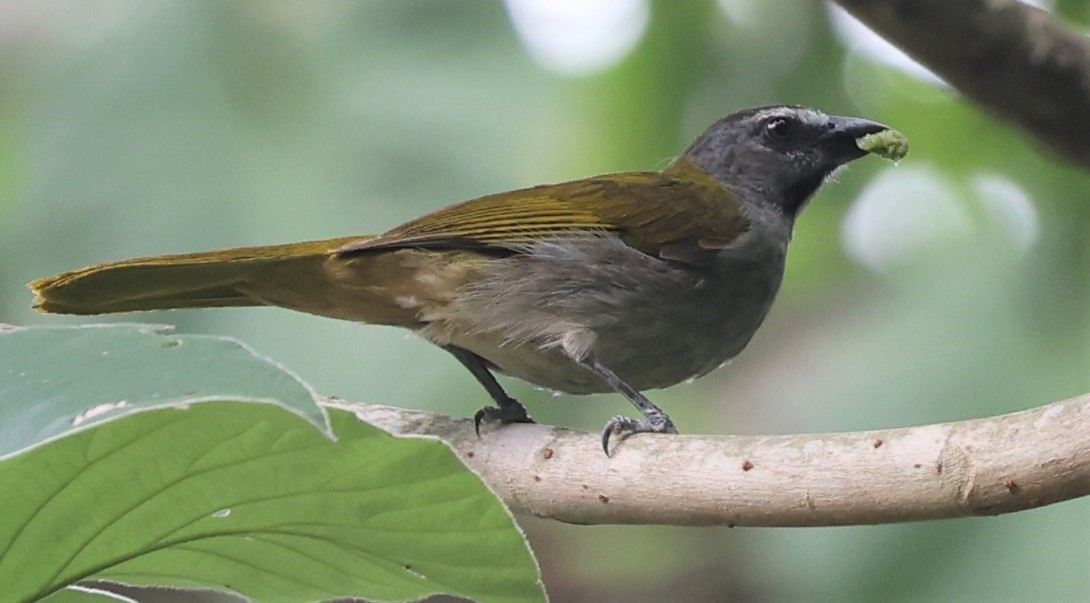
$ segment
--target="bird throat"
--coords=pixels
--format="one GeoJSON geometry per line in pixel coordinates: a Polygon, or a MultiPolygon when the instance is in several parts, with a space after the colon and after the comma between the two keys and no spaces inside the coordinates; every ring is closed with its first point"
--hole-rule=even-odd
{"type": "Polygon", "coordinates": [[[796,182],[785,191],[783,203],[784,213],[793,218],[798,215],[825,180],[831,174],[831,170],[816,173],[812,176],[802,179],[796,182]]]}

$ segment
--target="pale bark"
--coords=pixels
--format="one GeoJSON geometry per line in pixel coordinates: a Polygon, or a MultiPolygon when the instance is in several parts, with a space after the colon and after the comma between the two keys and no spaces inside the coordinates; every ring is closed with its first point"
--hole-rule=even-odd
{"type": "Polygon", "coordinates": [[[820,526],[901,522],[980,515],[995,515],[1034,508],[1090,494],[1090,394],[1021,412],[977,420],[871,432],[779,436],[635,435],[618,443],[611,458],[604,456],[598,434],[540,425],[512,425],[483,429],[481,438],[476,437],[471,420],[385,406],[329,401],[328,406],[355,411],[360,418],[396,434],[439,437],[516,512],[578,524],[643,524],[755,526],[820,526]]]}

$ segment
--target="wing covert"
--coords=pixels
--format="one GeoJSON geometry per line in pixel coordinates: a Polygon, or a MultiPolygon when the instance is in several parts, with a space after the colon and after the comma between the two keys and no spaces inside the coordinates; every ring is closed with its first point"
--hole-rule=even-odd
{"type": "Polygon", "coordinates": [[[337,252],[343,254],[407,247],[446,249],[452,248],[494,252],[516,253],[535,241],[582,234],[613,234],[641,252],[671,260],[696,264],[705,263],[715,252],[728,246],[749,227],[749,221],[740,211],[734,195],[686,161],[678,161],[662,172],[638,172],[620,173],[490,195],[447,207],[405,223],[375,237],[341,247],[337,252]]]}

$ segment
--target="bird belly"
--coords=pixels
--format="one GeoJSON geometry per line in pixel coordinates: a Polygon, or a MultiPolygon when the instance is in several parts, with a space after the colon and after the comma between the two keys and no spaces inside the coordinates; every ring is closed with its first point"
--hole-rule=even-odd
{"type": "MultiPolygon", "coordinates": [[[[744,348],[764,318],[779,286],[783,267],[783,246],[755,253],[735,248],[708,266],[688,266],[648,256],[611,237],[590,237],[537,243],[524,254],[493,261],[481,279],[461,289],[450,304],[436,313],[437,319],[421,331],[436,343],[457,345],[470,350],[492,363],[500,371],[546,388],[578,395],[610,391],[609,387],[595,375],[572,360],[592,354],[632,386],[641,390],[667,387],[704,374],[726,362],[744,348]]],[[[747,245],[744,234],[739,245],[747,245]]]]}

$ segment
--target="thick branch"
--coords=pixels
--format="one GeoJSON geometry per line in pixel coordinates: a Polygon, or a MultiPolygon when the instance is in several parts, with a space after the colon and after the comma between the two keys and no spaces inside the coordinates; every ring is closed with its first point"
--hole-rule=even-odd
{"type": "Polygon", "coordinates": [[[1044,11],[1014,0],[835,0],[867,25],[934,71],[975,102],[1026,129],[1041,142],[1072,162],[1090,170],[1090,62],[1090,41],[1044,11]]]}
{"type": "Polygon", "coordinates": [[[436,436],[445,441],[515,511],[577,524],[641,524],[775,526],[817,526],[900,522],[978,515],[994,515],[1033,508],[1090,494],[1090,398],[1089,394],[1038,408],[992,418],[883,431],[814,435],[748,436],[678,436],[641,434],[622,441],[611,458],[604,457],[598,435],[549,426],[514,424],[492,429],[476,438],[471,420],[383,406],[329,401],[328,406],[355,411],[360,418],[396,434],[436,436]]]}

